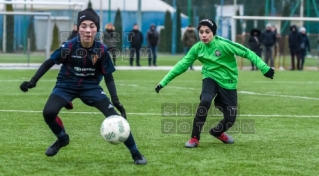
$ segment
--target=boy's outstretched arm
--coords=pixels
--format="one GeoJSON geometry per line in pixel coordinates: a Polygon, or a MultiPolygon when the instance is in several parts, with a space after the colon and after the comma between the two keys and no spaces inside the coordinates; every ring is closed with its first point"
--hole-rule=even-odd
{"type": "Polygon", "coordinates": [[[55,64],[53,60],[51,59],[47,59],[47,60],[43,62],[43,63],[32,78],[31,79],[30,81],[24,81],[20,86],[21,91],[26,92],[27,92],[29,88],[30,89],[36,87],[36,85],[38,81],[51,67],[55,64]]]}
{"type": "Polygon", "coordinates": [[[227,51],[232,53],[235,55],[240,56],[249,60],[254,63],[257,67],[257,68],[261,70],[262,74],[266,77],[273,79],[274,75],[274,69],[270,68],[257,54],[249,49],[242,45],[237,43],[231,42],[225,47],[227,47],[227,51]]]}
{"type": "Polygon", "coordinates": [[[157,93],[171,81],[176,77],[188,70],[188,69],[194,62],[197,58],[197,45],[194,45],[189,51],[186,56],[182,57],[184,58],[178,62],[166,75],[160,82],[156,87],[155,90],[157,93]]]}
{"type": "Polygon", "coordinates": [[[53,65],[58,64],[58,65],[62,63],[67,59],[69,58],[69,55],[71,51],[68,47],[68,44],[63,43],[61,46],[52,53],[49,59],[45,60],[35,74],[31,79],[30,81],[26,81],[24,82],[20,85],[20,89],[24,92],[27,92],[29,88],[30,89],[36,87],[36,85],[38,81],[53,65]]]}

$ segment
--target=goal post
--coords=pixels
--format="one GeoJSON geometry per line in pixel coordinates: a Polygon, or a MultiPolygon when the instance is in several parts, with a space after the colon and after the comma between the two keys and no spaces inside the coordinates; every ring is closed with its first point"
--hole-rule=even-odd
{"type": "Polygon", "coordinates": [[[48,1],[49,0],[43,1],[10,1],[0,0],[0,4],[9,4],[26,5],[43,5],[48,6],[52,5],[57,6],[55,5],[72,6],[80,6],[83,11],[85,7],[85,3],[83,2],[64,2],[48,1]]]}
{"type": "Polygon", "coordinates": [[[47,27],[46,36],[47,34],[45,50],[46,54],[46,58],[49,58],[50,56],[50,48],[51,42],[50,38],[51,34],[51,30],[48,29],[51,29],[51,13],[45,12],[0,12],[0,15],[3,15],[3,31],[2,48],[3,46],[2,51],[6,51],[6,41],[8,40],[6,37],[6,32],[7,34],[6,28],[5,26],[7,25],[6,22],[7,21],[6,18],[7,15],[19,15],[36,16],[46,16],[47,18],[47,27]]]}
{"type": "MultiPolygon", "coordinates": [[[[250,36],[245,33],[250,31],[252,27],[255,28],[260,22],[258,21],[266,21],[271,24],[278,29],[278,33],[281,37],[281,44],[277,46],[276,45],[277,53],[273,53],[274,55],[274,66],[282,70],[283,70],[286,65],[285,60],[288,64],[292,63],[286,58],[289,58],[289,53],[287,56],[285,52],[290,50],[287,44],[288,40],[287,31],[283,33],[280,32],[279,28],[285,29],[287,21],[293,22],[296,26],[301,27],[306,27],[303,22],[319,22],[319,18],[315,17],[289,17],[267,16],[230,16],[229,18],[231,27],[230,32],[230,37],[233,42],[236,42],[238,35],[241,35],[242,37],[242,44],[247,44],[246,36],[250,36]],[[238,33],[238,28],[237,30],[238,20],[242,20],[240,27],[244,30],[239,34],[238,33]],[[283,21],[285,24],[281,26],[283,21]],[[275,55],[279,53],[281,55],[275,55]],[[248,28],[248,23],[250,24],[248,28]]],[[[310,41],[311,49],[313,51],[317,51],[318,41],[319,36],[318,32],[313,29],[315,27],[311,24],[312,32],[313,33],[309,33],[310,29],[306,29],[307,31],[307,35],[310,41]]],[[[306,68],[310,68],[312,69],[316,66],[316,70],[319,69],[317,60],[312,59],[317,57],[317,53],[312,52],[313,55],[311,55],[308,53],[311,59],[306,59],[305,66],[306,68]],[[308,67],[307,66],[308,63],[308,67]]],[[[243,68],[243,65],[248,66],[248,63],[241,58],[241,62],[240,68],[243,68]]],[[[263,28],[259,25],[258,25],[260,31],[262,31],[266,28],[266,24],[263,28]]]]}
{"type": "Polygon", "coordinates": [[[61,32],[70,32],[76,23],[76,20],[78,11],[83,10],[87,7],[87,3],[79,1],[70,1],[40,0],[35,1],[17,0],[0,0],[0,54],[5,57],[0,57],[0,63],[25,63],[27,58],[32,57],[27,61],[31,60],[32,63],[37,63],[42,62],[44,57],[49,58],[52,46],[56,47],[57,43],[57,34],[60,38],[61,32]],[[13,11],[6,12],[5,7],[10,7],[13,11]],[[31,46],[28,46],[28,41],[30,42],[31,46]]]}

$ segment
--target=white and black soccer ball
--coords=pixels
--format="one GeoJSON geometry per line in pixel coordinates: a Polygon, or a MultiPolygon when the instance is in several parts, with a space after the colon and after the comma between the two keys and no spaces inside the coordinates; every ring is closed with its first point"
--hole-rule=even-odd
{"type": "Polygon", "coordinates": [[[117,115],[113,115],[111,116],[110,116],[105,119],[104,120],[101,125],[100,132],[103,138],[108,142],[112,144],[119,144],[125,141],[126,141],[130,134],[130,126],[127,120],[121,116],[117,115]]]}

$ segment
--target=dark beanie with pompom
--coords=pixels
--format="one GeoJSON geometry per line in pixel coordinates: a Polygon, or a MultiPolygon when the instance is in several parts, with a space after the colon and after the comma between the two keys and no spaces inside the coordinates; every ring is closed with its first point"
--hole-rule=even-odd
{"type": "Polygon", "coordinates": [[[97,27],[97,31],[99,31],[100,27],[100,19],[96,12],[91,8],[88,8],[86,9],[79,12],[78,11],[77,24],[78,30],[81,23],[82,22],[86,20],[89,20],[94,22],[97,27]]]}

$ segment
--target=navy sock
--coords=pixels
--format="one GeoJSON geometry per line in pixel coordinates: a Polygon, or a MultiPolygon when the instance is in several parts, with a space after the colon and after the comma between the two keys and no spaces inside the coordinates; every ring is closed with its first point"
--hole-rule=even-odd
{"type": "Polygon", "coordinates": [[[64,128],[60,133],[56,135],[59,140],[67,140],[68,139],[68,135],[66,134],[64,128]]]}
{"type": "Polygon", "coordinates": [[[132,133],[130,133],[129,137],[124,143],[128,149],[129,149],[132,154],[138,154],[140,153],[137,147],[133,137],[132,133]]]}

